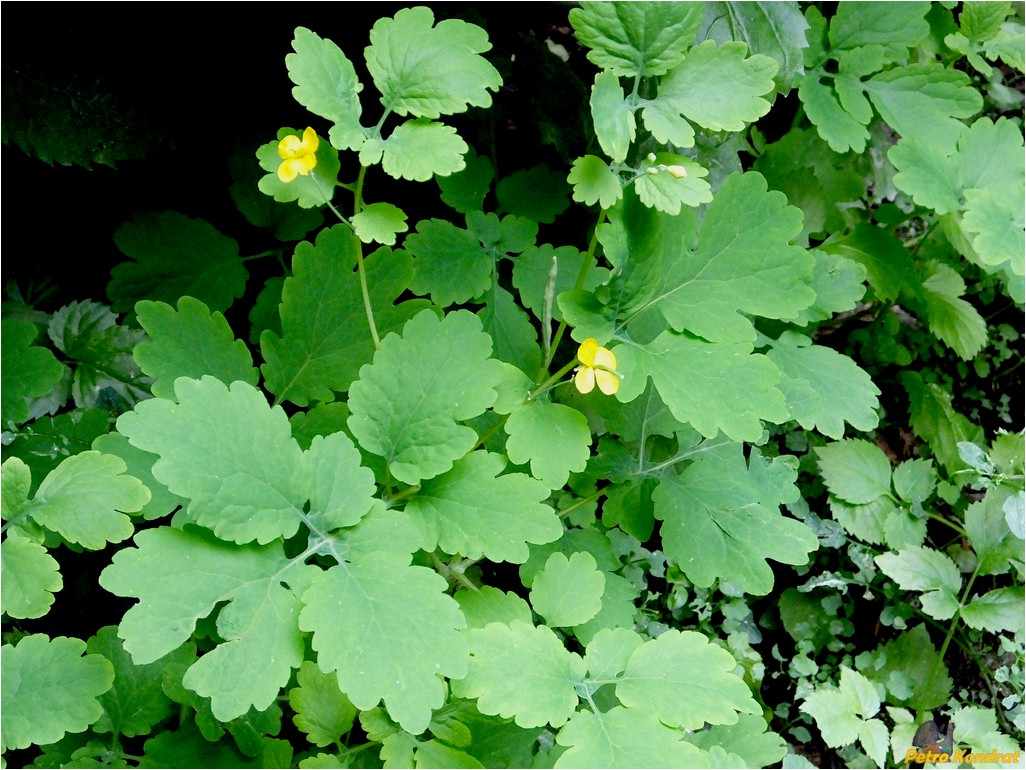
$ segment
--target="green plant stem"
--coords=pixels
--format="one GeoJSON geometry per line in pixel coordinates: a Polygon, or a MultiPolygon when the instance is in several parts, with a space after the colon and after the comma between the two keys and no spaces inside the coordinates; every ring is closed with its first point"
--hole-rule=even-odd
{"type": "MultiPolygon", "coordinates": [[[[960,610],[956,613],[950,624],[946,635],[939,652],[938,656],[925,685],[924,692],[931,692],[936,677],[943,663],[948,648],[957,628],[960,617],[960,610]]],[[[969,579],[959,602],[959,608],[966,605],[969,595],[976,577],[979,566],[975,569],[969,579]]]]}
{"type": "MultiPolygon", "coordinates": [[[[574,286],[574,291],[580,290],[583,286],[588,274],[595,263],[595,253],[598,243],[597,233],[600,225],[604,223],[607,213],[604,208],[600,214],[595,226],[590,243],[574,286]]],[[[547,359],[544,363],[542,371],[547,371],[550,365],[567,326],[565,319],[560,322],[552,342],[547,359]]]]}
{"type": "Polygon", "coordinates": [[[564,518],[575,510],[596,500],[605,494],[605,490],[604,489],[598,490],[592,494],[578,500],[566,508],[557,512],[560,518],[564,518]]]}

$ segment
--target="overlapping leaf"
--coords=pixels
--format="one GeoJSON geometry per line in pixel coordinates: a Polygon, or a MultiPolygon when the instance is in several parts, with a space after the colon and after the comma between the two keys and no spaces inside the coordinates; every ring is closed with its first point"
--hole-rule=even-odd
{"type": "MultiPolygon", "coordinates": [[[[345,391],[356,377],[360,367],[371,360],[374,348],[367,323],[356,265],[356,253],[360,242],[343,225],[319,233],[315,245],[304,242],[298,246],[292,265],[294,274],[285,281],[281,303],[282,335],[266,330],[261,336],[261,350],[266,362],[262,368],[267,387],[280,401],[288,400],[304,407],[311,401],[334,401],[333,391],[345,391]]],[[[365,258],[369,290],[378,333],[383,335],[399,327],[426,303],[418,301],[405,302],[395,306],[394,301],[409,285],[413,275],[412,260],[403,252],[382,248],[365,258]]]]}
{"type": "Polygon", "coordinates": [[[484,556],[493,561],[524,562],[528,556],[527,543],[545,543],[558,539],[563,531],[557,515],[544,501],[548,495],[548,486],[522,474],[512,473],[496,477],[506,465],[500,456],[484,452],[474,452],[455,462],[451,470],[425,483],[404,509],[419,526],[424,535],[423,549],[431,552],[437,547],[448,553],[475,559],[484,556]]]}
{"type": "Polygon", "coordinates": [[[0,568],[2,572],[0,579],[0,611],[13,618],[40,618],[48,612],[54,600],[54,593],[63,587],[63,579],[60,573],[58,562],[50,556],[44,547],[17,533],[9,533],[0,545],[0,568]]]}
{"type": "Polygon", "coordinates": [[[578,711],[556,736],[557,743],[568,748],[555,763],[556,768],[574,768],[703,767],[708,765],[708,754],[685,740],[685,732],[665,726],[653,712],[643,709],[630,709],[618,706],[604,712],[578,711]]]}
{"type": "Polygon", "coordinates": [[[61,378],[64,368],[48,349],[32,344],[38,335],[37,329],[29,322],[5,317],[0,324],[3,336],[0,342],[0,361],[4,374],[2,401],[0,408],[6,428],[8,423],[20,424],[30,417],[29,399],[48,395],[61,378]]]}
{"type": "Polygon", "coordinates": [[[782,457],[769,462],[754,451],[746,467],[740,444],[731,443],[715,447],[703,453],[678,476],[662,480],[653,494],[656,518],[662,520],[661,537],[667,556],[675,561],[695,585],[708,586],[717,578],[728,580],[750,593],[765,594],[773,587],[773,573],[766,561],[770,559],[790,564],[805,564],[809,553],[818,547],[818,540],[813,532],[801,522],[781,515],[778,509],[781,504],[797,500],[796,469],[782,457]]]}
{"type": "Polygon", "coordinates": [[[544,482],[551,490],[560,488],[567,482],[570,472],[584,471],[590,452],[591,432],[585,417],[578,411],[565,405],[542,401],[537,399],[513,411],[503,428],[509,437],[506,446],[507,453],[512,463],[521,464],[530,462],[532,475],[544,482]]]}
{"type": "Polygon", "coordinates": [[[465,311],[450,313],[441,321],[433,311],[423,311],[405,325],[402,336],[391,335],[384,339],[371,364],[361,369],[360,379],[351,386],[349,404],[352,411],[348,424],[360,445],[366,450],[384,458],[395,478],[410,484],[442,474],[471,449],[477,439],[476,431],[456,422],[477,416],[494,403],[497,395],[495,388],[502,378],[503,364],[490,358],[492,343],[476,317],[465,311]]]}

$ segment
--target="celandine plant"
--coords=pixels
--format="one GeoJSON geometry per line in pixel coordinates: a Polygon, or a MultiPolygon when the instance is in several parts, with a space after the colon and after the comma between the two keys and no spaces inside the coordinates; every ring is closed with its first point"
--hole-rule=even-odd
{"type": "Polygon", "coordinates": [[[1022,8],[1003,3],[841,3],[829,19],[817,4],[598,3],[568,12],[580,51],[595,68],[585,117],[592,139],[561,167],[534,165],[497,179],[494,146],[470,147],[451,116],[490,107],[503,82],[482,27],[412,6],[374,24],[363,58],[371,83],[362,82],[351,58],[330,40],[298,27],[286,66],[311,126],[285,129],[255,153],[260,165],[232,190],[242,212],[281,241],[282,273],[265,281],[240,340],[222,315],[243,295],[250,275],[234,239],[174,211],[137,216],[115,235],[126,256],[107,288],[113,307],[79,301],[50,314],[8,302],[3,319],[3,750],[38,767],[630,767],[901,766],[930,723],[965,752],[1015,752],[1023,740],[1023,435],[1007,401],[963,383],[1022,374],[1018,311],[1023,302],[1022,8]],[[111,554],[98,586],[137,603],[87,640],[30,632],[64,588],[60,564],[84,550],[111,554]],[[439,192],[451,215],[408,222],[418,212],[369,196],[381,176],[439,192]],[[755,124],[794,95],[792,128],[770,143],[755,124]],[[571,199],[593,224],[569,227],[571,199]]]}

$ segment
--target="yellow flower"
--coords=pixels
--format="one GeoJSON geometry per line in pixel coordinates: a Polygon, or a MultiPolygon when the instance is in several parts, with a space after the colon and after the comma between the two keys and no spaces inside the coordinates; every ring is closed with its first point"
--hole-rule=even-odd
{"type": "Polygon", "coordinates": [[[575,385],[580,392],[585,394],[591,392],[597,383],[603,394],[611,395],[617,392],[620,383],[619,376],[615,371],[617,364],[615,356],[611,351],[604,347],[600,346],[594,338],[588,338],[580,346],[577,356],[582,365],[578,367],[575,377],[575,385]]]}
{"type": "Polygon", "coordinates": [[[316,153],[320,141],[312,127],[307,127],[303,133],[302,138],[290,134],[280,141],[278,147],[278,154],[284,161],[278,166],[277,175],[281,181],[287,183],[291,182],[299,175],[306,176],[317,165],[316,153]]]}

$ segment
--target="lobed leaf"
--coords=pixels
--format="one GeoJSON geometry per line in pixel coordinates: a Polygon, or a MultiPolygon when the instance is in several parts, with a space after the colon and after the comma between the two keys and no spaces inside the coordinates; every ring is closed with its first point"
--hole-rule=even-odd
{"type": "Polygon", "coordinates": [[[604,712],[581,711],[576,713],[557,735],[557,743],[568,748],[555,763],[555,768],[574,768],[703,767],[708,766],[708,754],[685,740],[686,734],[663,724],[655,714],[647,709],[616,706],[604,712]]]}
{"type": "Polygon", "coordinates": [[[550,555],[542,570],[536,574],[530,592],[530,601],[535,611],[544,618],[550,627],[564,627],[581,625],[595,616],[602,607],[602,598],[605,586],[605,576],[597,567],[594,557],[586,552],[573,553],[569,558],[558,552],[550,555]]]}
{"type": "MultiPolygon", "coordinates": [[[[54,593],[63,587],[63,579],[59,571],[60,564],[49,555],[44,547],[12,531],[5,538],[0,546],[0,611],[12,618],[37,618],[46,615],[54,601],[54,593]]],[[[18,458],[11,458],[6,462],[12,462],[18,458]]]]}
{"type": "Polygon", "coordinates": [[[65,368],[48,349],[32,344],[39,333],[30,322],[4,317],[0,323],[2,338],[0,342],[0,365],[4,373],[2,400],[0,407],[5,429],[10,425],[23,423],[30,418],[30,400],[50,393],[61,378],[65,368]]]}
{"type": "Polygon", "coordinates": [[[551,490],[565,486],[571,472],[579,472],[585,469],[589,457],[592,439],[587,420],[579,411],[567,406],[536,399],[513,411],[503,428],[508,436],[506,450],[511,462],[518,464],[530,462],[532,475],[544,482],[551,490]]]}

